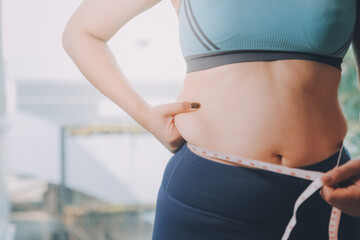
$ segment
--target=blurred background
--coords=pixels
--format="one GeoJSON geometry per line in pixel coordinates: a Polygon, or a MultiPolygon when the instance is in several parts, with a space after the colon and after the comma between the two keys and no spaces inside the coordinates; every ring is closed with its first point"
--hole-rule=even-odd
{"type": "MultiPolygon", "coordinates": [[[[86,80],[63,50],[61,40],[64,27],[71,15],[80,4],[81,0],[1,0],[0,49],[0,240],[110,240],[114,239],[135,240],[151,239],[156,197],[164,168],[171,155],[158,141],[97,90],[86,80]]],[[[185,65],[179,47],[176,14],[169,1],[162,1],[154,7],[135,18],[120,30],[108,43],[124,72],[138,92],[152,105],[175,101],[185,75],[185,65]]],[[[359,113],[360,98],[353,53],[351,48],[344,60],[341,84],[339,90],[339,99],[348,121],[349,129],[345,143],[353,157],[360,156],[359,142],[360,138],[359,113]]]]}

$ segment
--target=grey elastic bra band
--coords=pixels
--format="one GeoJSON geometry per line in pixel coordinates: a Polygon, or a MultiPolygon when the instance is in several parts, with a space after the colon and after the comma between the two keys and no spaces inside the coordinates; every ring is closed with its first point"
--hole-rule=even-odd
{"type": "Polygon", "coordinates": [[[239,51],[221,51],[213,53],[206,54],[202,54],[186,57],[185,56],[185,60],[187,65],[187,73],[197,71],[203,70],[227,64],[241,62],[264,61],[268,61],[288,59],[297,59],[310,60],[324,63],[333,66],[337,68],[341,71],[342,58],[338,57],[327,56],[316,54],[297,52],[274,51],[260,50],[241,50],[239,51]]]}

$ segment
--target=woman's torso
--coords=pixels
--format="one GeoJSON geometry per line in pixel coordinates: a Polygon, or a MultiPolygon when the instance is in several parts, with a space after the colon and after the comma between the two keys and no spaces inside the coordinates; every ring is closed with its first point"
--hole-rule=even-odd
{"type": "MultiPolygon", "coordinates": [[[[341,72],[335,67],[322,63],[304,60],[279,60],[271,61],[244,62],[229,64],[186,74],[183,86],[177,98],[178,102],[182,100],[201,103],[201,108],[194,112],[179,114],[175,116],[175,125],[182,137],[188,142],[197,146],[213,150],[292,167],[306,166],[323,160],[338,151],[347,132],[347,126],[346,119],[339,105],[337,92],[341,77],[341,72]]],[[[231,163],[205,156],[204,157],[227,164],[231,163]]],[[[173,0],[176,9],[180,1],[173,0]]]]}

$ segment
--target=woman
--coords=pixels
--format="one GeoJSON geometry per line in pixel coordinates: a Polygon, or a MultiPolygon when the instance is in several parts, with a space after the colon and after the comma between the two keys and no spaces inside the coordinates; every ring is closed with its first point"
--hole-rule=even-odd
{"type": "MultiPolygon", "coordinates": [[[[189,146],[195,146],[202,149],[257,160],[261,163],[304,170],[325,172],[349,160],[349,155],[342,143],[347,133],[347,122],[338,102],[337,93],[341,77],[341,62],[352,41],[356,56],[359,56],[359,34],[356,30],[356,0],[286,1],[278,0],[270,4],[265,0],[250,1],[228,0],[172,0],[179,22],[181,48],[187,64],[187,72],[182,89],[175,103],[150,106],[134,91],[114,59],[106,43],[124,24],[137,15],[155,5],[160,0],[84,0],[68,22],[63,35],[63,46],[80,70],[90,82],[157,138],[173,155],[166,167],[158,198],[153,236],[153,240],[178,239],[281,239],[292,215],[295,202],[312,181],[254,168],[196,151],[189,146]]],[[[328,231],[331,207],[322,200],[319,194],[314,194],[301,205],[297,214],[297,223],[288,239],[327,239],[334,237],[328,231]]],[[[356,218],[342,213],[338,235],[340,239],[356,239],[356,218]]]]}

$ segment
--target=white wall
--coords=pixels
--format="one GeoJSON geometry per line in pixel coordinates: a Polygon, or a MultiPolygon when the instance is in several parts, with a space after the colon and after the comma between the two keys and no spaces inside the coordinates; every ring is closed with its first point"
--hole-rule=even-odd
{"type": "MultiPolygon", "coordinates": [[[[63,30],[69,18],[80,4],[82,0],[3,0],[4,38],[4,56],[9,63],[15,79],[29,80],[40,79],[65,81],[83,80],[84,78],[63,49],[61,42],[63,30]]],[[[181,55],[179,44],[177,16],[169,0],[164,0],[127,23],[108,43],[124,72],[131,81],[144,78],[168,81],[175,79],[181,79],[185,74],[185,63],[181,55]]]]}

